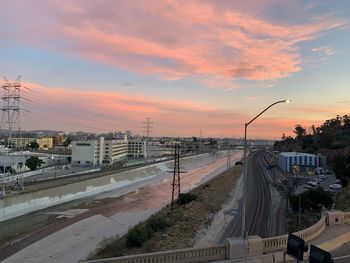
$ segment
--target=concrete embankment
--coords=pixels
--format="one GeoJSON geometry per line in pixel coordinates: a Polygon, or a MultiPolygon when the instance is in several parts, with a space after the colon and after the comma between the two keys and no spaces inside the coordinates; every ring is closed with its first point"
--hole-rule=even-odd
{"type": "MultiPolygon", "coordinates": [[[[0,222],[6,220],[35,211],[60,204],[74,200],[96,195],[105,192],[125,187],[132,184],[139,184],[156,177],[160,179],[169,175],[166,171],[171,170],[172,160],[131,170],[91,179],[70,184],[28,193],[6,197],[0,201],[0,222]]],[[[224,156],[225,152],[221,151],[214,154],[209,154],[209,153],[183,158],[182,163],[183,167],[188,170],[205,165],[224,156]]]]}

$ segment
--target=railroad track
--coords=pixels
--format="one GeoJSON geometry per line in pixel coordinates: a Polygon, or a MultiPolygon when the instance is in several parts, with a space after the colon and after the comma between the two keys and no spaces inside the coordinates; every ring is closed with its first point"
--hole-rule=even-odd
{"type": "MultiPolygon", "coordinates": [[[[248,161],[249,165],[247,185],[246,212],[246,229],[250,235],[258,235],[262,237],[266,237],[270,235],[271,223],[271,216],[270,201],[271,197],[267,181],[265,176],[263,173],[257,158],[257,152],[254,155],[250,157],[248,161]]],[[[242,216],[242,201],[241,203],[238,212],[234,218],[231,222],[226,231],[223,238],[228,237],[236,237],[241,234],[242,216]]]]}

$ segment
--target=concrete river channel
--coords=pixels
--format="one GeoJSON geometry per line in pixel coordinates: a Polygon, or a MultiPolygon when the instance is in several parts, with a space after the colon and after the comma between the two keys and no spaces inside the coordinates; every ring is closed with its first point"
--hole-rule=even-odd
{"type": "MultiPolygon", "coordinates": [[[[117,173],[110,175],[86,180],[70,184],[33,192],[15,195],[6,197],[0,200],[0,222],[35,211],[82,198],[88,197],[127,186],[136,183],[149,180],[156,177],[160,179],[166,176],[171,176],[168,171],[173,169],[173,161],[166,161],[160,163],[117,173]]],[[[227,151],[220,151],[213,153],[208,153],[187,157],[181,159],[181,168],[187,171],[201,167],[206,165],[225,156],[227,151]]],[[[186,177],[186,174],[181,175],[186,177]]]]}

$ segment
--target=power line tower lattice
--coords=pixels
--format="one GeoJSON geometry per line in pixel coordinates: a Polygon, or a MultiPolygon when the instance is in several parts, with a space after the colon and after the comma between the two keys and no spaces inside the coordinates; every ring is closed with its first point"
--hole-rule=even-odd
{"type": "Polygon", "coordinates": [[[172,192],[171,209],[172,211],[177,201],[178,200],[179,200],[181,192],[181,183],[180,174],[185,172],[180,170],[180,147],[179,143],[175,143],[174,148],[174,167],[173,171],[170,171],[173,173],[172,192]]]}
{"type": "MultiPolygon", "coordinates": [[[[12,152],[17,149],[18,144],[22,150],[21,143],[17,144],[13,142],[12,138],[16,137],[20,137],[20,117],[21,109],[20,105],[22,84],[21,83],[21,78],[19,75],[16,80],[17,81],[11,82],[4,78],[4,82],[1,87],[3,91],[3,95],[1,96],[2,102],[2,108],[1,106],[2,114],[0,128],[2,137],[5,139],[5,143],[4,148],[1,154],[3,156],[2,161],[4,162],[0,164],[0,171],[2,175],[0,180],[1,186],[2,195],[5,195],[5,185],[6,187],[5,177],[12,174],[12,164],[14,164],[12,152]]],[[[20,183],[23,189],[23,182],[22,179],[20,183]]]]}
{"type": "Polygon", "coordinates": [[[142,127],[146,130],[144,130],[146,138],[146,158],[150,157],[149,156],[148,152],[149,152],[148,146],[149,148],[149,142],[150,134],[152,133],[153,123],[152,121],[151,123],[151,118],[146,118],[146,122],[145,120],[144,125],[146,126],[142,127]]]}
{"type": "Polygon", "coordinates": [[[11,147],[11,140],[15,132],[20,132],[20,101],[21,97],[20,93],[22,86],[20,76],[13,82],[9,82],[5,77],[3,86],[2,84],[3,94],[1,98],[3,102],[2,109],[1,107],[2,113],[1,123],[0,125],[1,131],[5,134],[7,143],[8,151],[11,147]]]}

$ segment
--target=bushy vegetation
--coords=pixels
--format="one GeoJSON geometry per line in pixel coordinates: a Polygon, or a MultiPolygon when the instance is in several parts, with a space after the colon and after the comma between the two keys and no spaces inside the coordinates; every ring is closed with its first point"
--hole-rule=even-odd
{"type": "Polygon", "coordinates": [[[152,235],[156,232],[163,231],[170,225],[165,217],[158,215],[154,215],[156,216],[153,216],[148,220],[146,224],[142,224],[135,227],[129,231],[126,237],[126,245],[129,247],[141,247],[145,241],[146,241],[153,236],[152,235]]]}
{"type": "Polygon", "coordinates": [[[243,165],[243,162],[242,161],[238,161],[234,164],[237,165],[243,165]]]}
{"type": "Polygon", "coordinates": [[[191,193],[181,193],[177,201],[178,204],[180,205],[184,205],[193,201],[197,199],[198,198],[195,194],[191,193]]]}
{"type": "MultiPolygon", "coordinates": [[[[328,209],[332,208],[333,201],[331,195],[320,187],[317,188],[308,190],[308,191],[301,193],[301,200],[300,204],[302,213],[306,212],[305,211],[305,210],[310,211],[319,211],[321,210],[323,206],[328,209]]],[[[299,210],[299,195],[292,195],[289,200],[292,208],[294,212],[298,212],[299,210]]]]}
{"type": "Polygon", "coordinates": [[[26,160],[25,165],[32,171],[36,170],[39,167],[43,164],[43,161],[36,156],[32,156],[26,160]]]}
{"type": "Polygon", "coordinates": [[[282,151],[300,151],[308,153],[320,153],[327,157],[327,163],[332,166],[338,178],[341,179],[343,184],[346,184],[350,179],[350,115],[343,115],[326,121],[318,127],[312,126],[307,132],[307,129],[299,124],[296,125],[294,130],[295,138],[282,134],[282,140],[275,142],[275,150],[282,151]]]}
{"type": "Polygon", "coordinates": [[[138,226],[130,230],[127,235],[126,240],[126,245],[129,247],[141,247],[144,242],[151,236],[149,229],[142,227],[138,226]]]}

